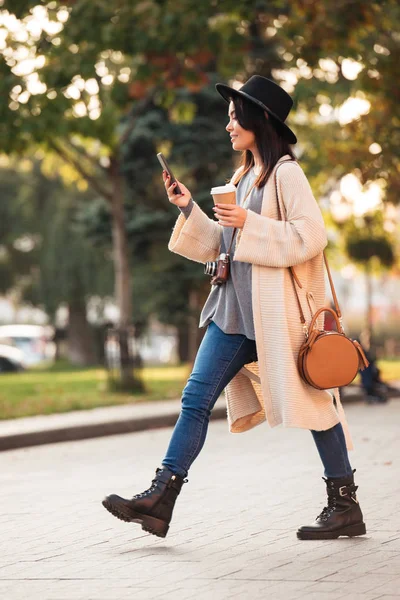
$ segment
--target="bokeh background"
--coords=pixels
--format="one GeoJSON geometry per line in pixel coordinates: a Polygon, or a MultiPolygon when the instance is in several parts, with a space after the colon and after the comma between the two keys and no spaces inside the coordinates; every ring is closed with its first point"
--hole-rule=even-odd
{"type": "Polygon", "coordinates": [[[210,187],[227,181],[237,160],[225,131],[227,106],[213,88],[219,80],[238,87],[253,73],[273,78],[291,94],[295,104],[288,121],[300,140],[295,149],[324,214],[329,236],[328,252],[348,333],[358,337],[377,360],[385,379],[400,379],[400,287],[399,283],[400,107],[399,69],[400,5],[396,0],[291,0],[247,1],[137,0],[2,1],[0,7],[0,362],[1,368],[0,419],[116,403],[178,397],[204,332],[198,329],[198,318],[210,286],[201,266],[168,252],[167,243],[178,212],[166,199],[156,152],[164,152],[179,179],[186,184],[201,207],[211,216],[210,187]]]}

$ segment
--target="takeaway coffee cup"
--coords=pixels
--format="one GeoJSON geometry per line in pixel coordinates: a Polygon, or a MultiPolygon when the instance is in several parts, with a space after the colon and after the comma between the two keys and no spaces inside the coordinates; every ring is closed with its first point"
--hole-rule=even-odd
{"type": "Polygon", "coordinates": [[[213,198],[215,204],[219,203],[224,204],[236,204],[236,189],[235,185],[229,183],[229,184],[222,186],[213,187],[210,192],[213,198]]]}

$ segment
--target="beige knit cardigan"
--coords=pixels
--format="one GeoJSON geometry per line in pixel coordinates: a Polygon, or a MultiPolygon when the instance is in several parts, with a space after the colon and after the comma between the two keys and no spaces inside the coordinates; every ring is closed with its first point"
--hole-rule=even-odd
{"type": "MultiPolygon", "coordinates": [[[[248,210],[244,228],[238,232],[234,260],[252,263],[252,305],[258,361],[245,366],[226,387],[227,414],[230,431],[234,433],[246,431],[266,420],[271,427],[279,425],[325,431],[341,421],[344,428],[348,449],[352,445],[338,391],[334,390],[338,411],[334,406],[332,396],[328,391],[315,390],[300,378],[296,362],[300,346],[304,340],[304,333],[288,267],[293,265],[302,286],[298,291],[303,311],[308,323],[316,309],[324,305],[325,291],[323,253],[327,240],[323,219],[304,172],[298,164],[292,162],[280,166],[277,172],[278,199],[286,221],[279,221],[275,185],[275,169],[264,188],[261,214],[248,210]]],[[[197,262],[215,261],[219,253],[222,226],[207,216],[195,202],[190,216],[186,219],[182,213],[178,218],[168,245],[169,250],[197,262]]],[[[285,155],[277,163],[289,160],[291,156],[285,155]]]]}

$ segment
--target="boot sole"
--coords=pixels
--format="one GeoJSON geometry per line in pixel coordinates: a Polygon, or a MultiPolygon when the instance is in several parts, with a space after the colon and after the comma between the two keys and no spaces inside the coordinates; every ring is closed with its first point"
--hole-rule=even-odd
{"type": "Polygon", "coordinates": [[[342,536],[354,537],[366,534],[366,527],[364,522],[358,524],[349,526],[335,531],[326,532],[318,531],[311,532],[311,531],[306,532],[298,531],[297,534],[297,538],[301,540],[315,540],[332,539],[336,539],[342,536]]]}
{"type": "Polygon", "coordinates": [[[169,529],[169,525],[165,522],[159,519],[133,511],[127,511],[123,505],[116,505],[106,498],[102,501],[102,505],[114,516],[122,521],[140,524],[143,530],[158,537],[165,538],[169,529]]]}

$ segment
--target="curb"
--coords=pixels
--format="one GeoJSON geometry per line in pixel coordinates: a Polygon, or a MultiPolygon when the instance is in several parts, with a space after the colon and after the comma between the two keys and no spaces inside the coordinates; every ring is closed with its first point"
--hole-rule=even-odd
{"type": "MultiPolygon", "coordinates": [[[[63,427],[56,427],[52,429],[29,431],[0,436],[0,452],[41,445],[82,440],[113,435],[124,434],[166,427],[170,427],[174,426],[179,415],[179,411],[175,411],[168,414],[156,415],[144,417],[137,417],[124,420],[104,421],[104,422],[80,424],[63,427]]],[[[226,419],[226,410],[225,406],[216,406],[211,416],[211,420],[226,419]]]]}
{"type": "MultiPolygon", "coordinates": [[[[37,426],[37,417],[13,420],[11,433],[7,433],[7,421],[0,423],[0,452],[49,444],[82,440],[113,435],[125,434],[166,427],[173,427],[179,415],[180,405],[180,400],[153,403],[144,407],[139,405],[112,407],[112,409],[103,408],[84,411],[77,411],[69,424],[71,413],[38,417],[42,426],[37,426]]],[[[351,386],[343,396],[342,400],[344,404],[364,401],[365,399],[358,386],[351,386]]],[[[227,419],[225,401],[222,396],[216,403],[211,416],[211,420],[227,419]]],[[[400,396],[400,391],[393,388],[388,395],[392,398],[400,396]]]]}

